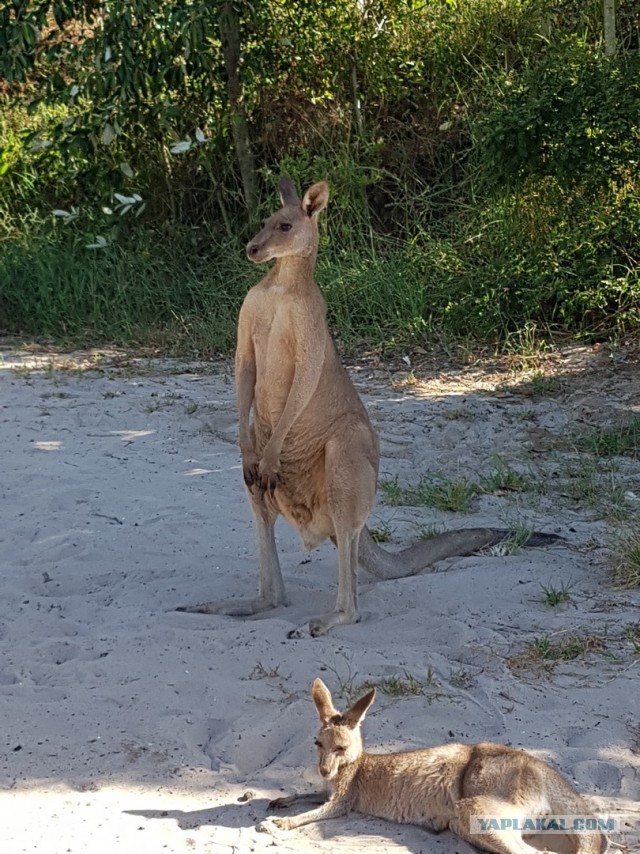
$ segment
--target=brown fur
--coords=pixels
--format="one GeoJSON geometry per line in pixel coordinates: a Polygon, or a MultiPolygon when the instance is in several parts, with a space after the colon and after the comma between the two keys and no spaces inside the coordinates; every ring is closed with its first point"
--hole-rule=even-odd
{"type": "Polygon", "coordinates": [[[265,277],[248,292],[240,311],[235,366],[243,474],[255,520],[259,567],[259,590],[257,598],[235,602],[212,602],[181,609],[193,612],[249,615],[287,603],[274,537],[274,522],[280,513],[298,530],[307,549],[331,537],[338,550],[338,592],[335,610],[310,621],[311,635],[322,635],[334,625],[358,622],[356,570],[358,565],[380,580],[410,575],[448,556],[468,554],[499,541],[507,532],[490,529],[468,529],[448,532],[404,550],[400,555],[389,554],[375,544],[365,524],[374,502],[379,464],[378,440],[365,409],[338,356],[327,325],[325,300],[313,277],[318,246],[318,216],[328,202],[329,190],[325,181],[312,185],[300,201],[291,182],[285,178],[279,183],[283,207],[270,217],[246,248],[249,259],[257,263],[276,261],[265,277]]]}
{"type": "MultiPolygon", "coordinates": [[[[258,829],[273,833],[276,828],[289,830],[317,821],[347,815],[351,810],[392,821],[421,825],[434,832],[449,829],[478,848],[498,854],[538,854],[539,850],[524,840],[520,830],[509,829],[480,834],[470,832],[471,816],[499,818],[590,815],[589,806],[559,774],[545,763],[524,751],[493,743],[467,744],[448,744],[431,748],[383,755],[365,753],[359,727],[375,696],[374,688],[342,715],[334,706],[330,692],[319,678],[312,685],[312,696],[322,724],[316,740],[319,772],[329,783],[331,795],[319,808],[293,817],[267,819],[258,829]]],[[[569,843],[574,854],[604,854],[609,844],[601,832],[592,831],[559,836],[544,835],[544,844],[569,843]]],[[[296,795],[272,801],[270,809],[281,809],[301,800],[312,800],[314,796],[296,795]]]]}

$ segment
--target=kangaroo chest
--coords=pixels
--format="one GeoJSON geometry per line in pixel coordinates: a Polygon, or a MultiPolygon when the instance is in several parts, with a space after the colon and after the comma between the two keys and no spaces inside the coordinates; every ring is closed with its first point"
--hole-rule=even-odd
{"type": "Polygon", "coordinates": [[[288,399],[296,371],[296,367],[306,360],[321,359],[324,351],[324,341],[306,333],[305,315],[315,308],[295,295],[291,295],[280,285],[272,284],[261,302],[252,333],[252,340],[256,364],[255,409],[257,420],[272,429],[280,417],[288,399]]]}

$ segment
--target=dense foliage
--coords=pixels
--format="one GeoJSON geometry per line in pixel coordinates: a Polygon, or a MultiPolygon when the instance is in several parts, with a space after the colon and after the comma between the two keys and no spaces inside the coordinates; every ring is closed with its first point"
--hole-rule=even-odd
{"type": "Polygon", "coordinates": [[[231,346],[237,307],[257,272],[243,261],[242,245],[260,218],[273,208],[277,175],[286,170],[299,186],[326,176],[333,191],[318,274],[340,336],[387,343],[417,339],[435,329],[498,341],[526,324],[598,335],[640,327],[640,97],[639,10],[633,0],[618,1],[618,52],[614,58],[602,55],[602,0],[563,0],[552,7],[541,0],[341,0],[316,4],[298,0],[171,0],[11,0],[0,11],[0,328],[56,338],[152,342],[176,349],[205,351],[231,346]]]}

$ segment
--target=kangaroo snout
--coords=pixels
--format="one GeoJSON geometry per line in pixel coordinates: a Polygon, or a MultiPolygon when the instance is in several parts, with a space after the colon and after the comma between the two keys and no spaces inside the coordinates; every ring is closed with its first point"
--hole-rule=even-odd
{"type": "Polygon", "coordinates": [[[260,243],[252,240],[246,247],[246,253],[249,260],[254,261],[259,261],[262,247],[260,243]]]}

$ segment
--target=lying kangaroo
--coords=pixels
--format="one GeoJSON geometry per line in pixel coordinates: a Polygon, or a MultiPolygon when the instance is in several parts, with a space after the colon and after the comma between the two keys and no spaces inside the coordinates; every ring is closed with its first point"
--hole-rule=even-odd
{"type": "MultiPolygon", "coordinates": [[[[235,371],[243,474],[255,520],[259,568],[258,598],[220,603],[210,602],[182,609],[189,612],[246,616],[287,603],[274,536],[275,519],[281,513],[299,532],[308,550],[330,537],[338,549],[338,591],[335,611],[311,620],[309,626],[312,636],[322,635],[335,625],[358,622],[356,570],[358,565],[378,579],[385,580],[412,575],[445,558],[455,555],[466,555],[503,540],[507,532],[490,529],[466,529],[447,532],[392,555],[375,544],[365,524],[375,498],[379,461],[378,439],[362,403],[336,352],[327,324],[325,300],[314,279],[318,240],[318,214],[328,205],[329,189],[325,181],[311,185],[300,202],[292,182],[286,177],[280,181],[282,208],[266,220],[264,227],[247,246],[247,257],[255,263],[276,262],[266,276],[248,292],[239,315],[235,371]]],[[[549,535],[533,535],[528,544],[538,545],[558,538],[549,535]]]]}
{"type": "MultiPolygon", "coordinates": [[[[315,679],[311,691],[322,725],[316,740],[319,757],[319,772],[329,783],[331,794],[325,802],[316,795],[295,795],[271,801],[269,809],[281,809],[303,800],[323,803],[319,808],[292,817],[267,819],[258,826],[258,830],[273,833],[276,828],[288,830],[318,821],[347,815],[351,810],[392,821],[421,825],[434,832],[449,829],[478,848],[498,854],[539,854],[539,849],[525,842],[521,833],[535,833],[526,823],[546,818],[545,828],[549,826],[550,817],[590,817],[589,808],[585,800],[551,767],[526,752],[494,743],[450,744],[402,753],[368,754],[363,749],[360,725],[375,696],[373,688],[342,715],[334,706],[330,692],[320,679],[315,679]]],[[[562,834],[562,842],[570,839],[575,854],[604,854],[608,848],[607,839],[599,830],[562,834]]],[[[544,833],[544,844],[553,846],[554,836],[544,833]]],[[[543,835],[538,824],[538,840],[543,835]]]]}

